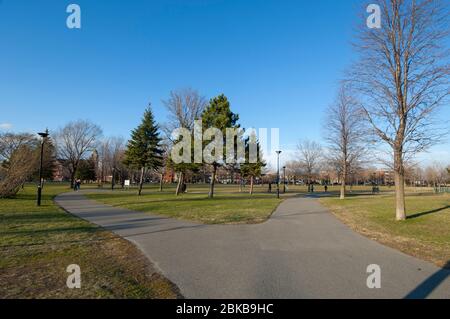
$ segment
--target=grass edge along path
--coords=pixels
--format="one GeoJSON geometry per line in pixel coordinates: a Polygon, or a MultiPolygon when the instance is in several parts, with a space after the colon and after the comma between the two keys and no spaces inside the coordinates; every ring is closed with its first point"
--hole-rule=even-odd
{"type": "Polygon", "coordinates": [[[450,268],[450,194],[433,194],[409,194],[405,197],[408,216],[407,220],[402,222],[395,221],[394,196],[389,195],[350,197],[344,200],[336,198],[321,198],[320,202],[326,207],[342,222],[355,231],[373,240],[407,254],[433,263],[440,267],[450,268]]]}
{"type": "Polygon", "coordinates": [[[178,219],[192,221],[205,224],[256,224],[265,222],[270,218],[284,199],[283,198],[277,199],[275,194],[271,194],[260,192],[252,195],[242,192],[230,192],[229,187],[223,187],[222,192],[220,187],[213,199],[209,199],[205,191],[205,187],[191,187],[188,193],[176,197],[170,188],[161,192],[151,189],[145,189],[139,198],[134,190],[120,190],[110,191],[106,190],[99,192],[87,192],[83,194],[88,198],[110,206],[123,208],[146,213],[178,219]]]}
{"type": "Polygon", "coordinates": [[[0,199],[0,206],[0,278],[0,298],[90,298],[154,298],[168,299],[181,297],[176,286],[158,273],[146,257],[132,243],[86,221],[72,215],[57,207],[53,200],[56,195],[70,190],[67,185],[49,185],[44,187],[42,207],[37,207],[35,203],[35,186],[27,185],[15,199],[0,199]],[[78,264],[81,269],[81,289],[68,289],[66,285],[67,276],[71,275],[65,271],[70,264],[78,264]]]}

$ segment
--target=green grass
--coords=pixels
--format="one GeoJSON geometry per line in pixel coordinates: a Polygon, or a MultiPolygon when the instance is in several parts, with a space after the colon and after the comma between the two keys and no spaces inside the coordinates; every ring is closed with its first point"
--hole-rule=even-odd
{"type": "Polygon", "coordinates": [[[166,216],[179,219],[195,221],[208,224],[260,223],[268,219],[282,200],[276,198],[275,194],[264,193],[262,187],[255,187],[256,193],[250,196],[247,192],[239,192],[239,187],[232,185],[218,185],[214,199],[207,198],[208,188],[206,185],[188,185],[188,192],[177,197],[174,193],[176,188],[172,185],[165,187],[163,192],[159,192],[155,186],[144,189],[143,195],[138,197],[135,190],[123,190],[107,191],[100,193],[87,193],[88,197],[106,204],[154,214],[166,216]]]}
{"type": "Polygon", "coordinates": [[[22,190],[15,199],[0,199],[0,298],[176,298],[178,294],[172,284],[153,270],[145,257],[130,243],[87,222],[73,216],[56,207],[52,200],[55,195],[69,190],[67,185],[49,185],[44,188],[42,207],[37,207],[35,201],[35,187],[29,185],[22,190]],[[81,277],[82,289],[67,289],[66,282],[67,276],[66,269],[69,264],[78,264],[81,268],[81,277]]]}
{"type": "Polygon", "coordinates": [[[408,220],[401,222],[395,221],[395,205],[394,196],[390,194],[375,196],[354,196],[342,201],[336,198],[321,198],[321,202],[332,210],[338,218],[355,230],[384,244],[400,250],[404,252],[435,263],[440,266],[449,267],[450,255],[450,194],[441,194],[437,195],[430,193],[415,194],[410,192],[406,198],[408,220]]]}
{"type": "MultiPolygon", "coordinates": [[[[0,199],[0,298],[175,298],[179,296],[175,287],[155,271],[144,256],[130,243],[85,221],[78,219],[55,206],[52,199],[56,194],[70,190],[66,185],[48,185],[44,190],[43,206],[35,207],[35,187],[30,185],[18,194],[16,199],[0,199]],[[66,267],[71,264],[80,264],[82,275],[82,290],[71,290],[66,287],[66,267]]],[[[407,203],[409,219],[404,222],[395,222],[394,217],[394,207],[393,188],[381,188],[381,195],[371,195],[371,187],[355,186],[345,201],[337,199],[339,187],[330,187],[327,195],[322,186],[316,186],[316,194],[326,195],[320,201],[331,209],[344,222],[354,229],[371,238],[415,256],[429,260],[443,267],[450,259],[450,194],[435,195],[426,190],[408,189],[407,203]]],[[[208,185],[188,185],[188,193],[178,197],[174,195],[175,185],[166,185],[163,192],[159,192],[156,185],[145,187],[143,196],[137,197],[135,189],[87,193],[90,198],[112,205],[181,219],[192,220],[209,224],[257,223],[267,220],[281,201],[275,197],[276,188],[272,187],[272,194],[267,193],[267,186],[255,186],[255,193],[252,197],[247,193],[248,187],[241,193],[237,185],[217,185],[215,199],[207,199],[208,185]]],[[[283,197],[306,193],[306,186],[289,186],[288,191],[283,197]]]]}

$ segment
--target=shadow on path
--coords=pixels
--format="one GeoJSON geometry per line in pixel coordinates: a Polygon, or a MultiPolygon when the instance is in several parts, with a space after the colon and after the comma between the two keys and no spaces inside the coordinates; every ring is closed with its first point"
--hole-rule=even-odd
{"type": "Polygon", "coordinates": [[[428,278],[407,295],[406,295],[404,299],[424,299],[428,297],[447,277],[450,277],[450,261],[448,261],[444,268],[439,270],[428,278]]]}

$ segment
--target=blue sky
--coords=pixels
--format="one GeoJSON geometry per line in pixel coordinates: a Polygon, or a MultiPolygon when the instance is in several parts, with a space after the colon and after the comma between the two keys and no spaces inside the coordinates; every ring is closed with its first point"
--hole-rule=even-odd
{"type": "MultiPolygon", "coordinates": [[[[235,0],[135,0],[131,1],[97,0],[46,0],[40,1],[0,0],[0,128],[16,131],[39,131],[46,127],[53,131],[71,119],[89,119],[101,126],[105,135],[120,135],[127,138],[131,129],[137,125],[147,103],[151,101],[158,121],[165,122],[166,114],[161,102],[174,89],[190,87],[198,90],[208,98],[224,92],[231,101],[233,110],[240,114],[243,127],[279,127],[283,149],[294,149],[298,140],[305,138],[321,140],[324,110],[333,100],[339,78],[354,56],[350,44],[353,28],[360,17],[362,4],[360,0],[277,1],[235,0]],[[66,27],[66,7],[71,3],[79,4],[82,11],[82,30],[71,30],[66,27]]],[[[450,143],[433,148],[433,154],[422,157],[450,161],[450,143]]],[[[450,120],[449,107],[441,115],[450,120]]]]}

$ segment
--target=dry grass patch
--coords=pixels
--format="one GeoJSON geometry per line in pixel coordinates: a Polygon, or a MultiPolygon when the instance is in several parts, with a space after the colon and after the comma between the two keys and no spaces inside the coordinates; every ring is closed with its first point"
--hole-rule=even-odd
{"type": "Polygon", "coordinates": [[[35,188],[30,186],[21,191],[16,199],[0,200],[0,298],[178,298],[179,294],[177,288],[158,273],[139,250],[127,241],[111,233],[73,216],[61,210],[54,205],[52,199],[54,195],[67,190],[67,186],[48,186],[44,191],[45,196],[41,208],[35,205],[35,188]],[[67,289],[66,284],[67,276],[66,267],[71,264],[78,264],[81,269],[81,289],[67,289]]]}

